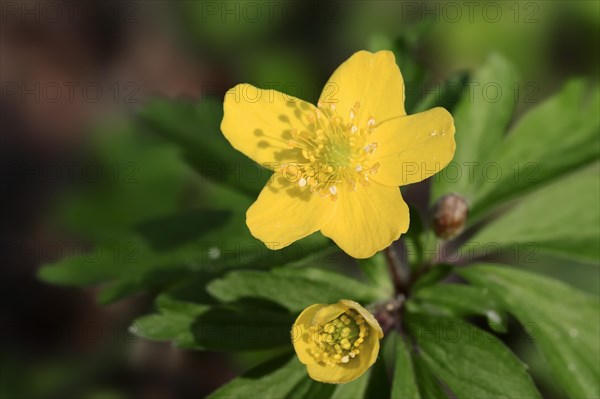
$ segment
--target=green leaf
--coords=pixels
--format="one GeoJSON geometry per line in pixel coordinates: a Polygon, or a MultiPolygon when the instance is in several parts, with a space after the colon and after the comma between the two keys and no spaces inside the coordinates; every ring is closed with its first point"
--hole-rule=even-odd
{"type": "Polygon", "coordinates": [[[57,217],[66,228],[74,230],[78,234],[97,241],[109,239],[115,234],[120,234],[125,230],[144,220],[173,212],[181,207],[188,193],[199,186],[200,182],[193,170],[181,160],[178,148],[168,143],[159,142],[154,138],[141,135],[130,122],[121,126],[111,126],[110,135],[102,129],[92,136],[90,147],[90,159],[83,165],[90,166],[84,173],[83,183],[73,192],[67,193],[56,210],[57,217]]]}
{"type": "Polygon", "coordinates": [[[144,221],[136,226],[136,230],[147,240],[152,247],[158,250],[166,250],[178,247],[201,236],[209,231],[217,229],[225,225],[234,215],[233,211],[225,210],[199,209],[191,209],[180,212],[176,214],[144,221]]]}
{"type": "Polygon", "coordinates": [[[87,241],[83,247],[68,254],[59,261],[42,267],[38,273],[39,277],[45,281],[55,284],[72,285],[89,285],[108,281],[126,273],[130,276],[138,276],[148,270],[148,266],[145,262],[148,258],[149,249],[136,234],[120,235],[115,234],[114,238],[103,241],[87,241]]]}
{"type": "Polygon", "coordinates": [[[379,44],[374,40],[378,36],[372,36],[371,45],[371,51],[388,50],[392,49],[396,58],[396,62],[401,70],[405,85],[405,109],[412,110],[419,99],[421,94],[420,90],[423,86],[427,72],[423,64],[418,62],[415,56],[419,45],[418,40],[418,35],[411,32],[403,32],[391,43],[383,43],[381,40],[379,44]]]}
{"type": "Polygon", "coordinates": [[[410,113],[413,114],[423,112],[436,107],[442,107],[451,112],[464,94],[464,90],[467,85],[468,79],[469,78],[467,72],[460,72],[453,75],[446,80],[434,86],[434,89],[423,98],[410,113]]]}
{"type": "Polygon", "coordinates": [[[525,197],[500,217],[488,224],[472,239],[477,242],[493,243],[514,259],[503,260],[517,262],[520,255],[525,263],[540,262],[535,254],[538,250],[579,260],[597,263],[600,259],[598,247],[598,239],[600,232],[600,162],[581,171],[568,175],[545,186],[525,197]]]}
{"type": "MultiPolygon", "coordinates": [[[[172,251],[160,252],[150,247],[138,234],[133,233],[121,237],[117,236],[105,242],[98,242],[90,244],[90,248],[95,248],[89,255],[67,256],[57,263],[47,265],[39,270],[38,275],[41,279],[55,284],[84,286],[101,283],[111,283],[103,286],[103,292],[100,297],[104,304],[138,292],[164,288],[165,286],[182,279],[199,270],[210,271],[210,267],[201,262],[203,258],[208,259],[207,253],[211,248],[207,245],[197,245],[193,243],[172,251]]],[[[198,228],[200,234],[203,229],[198,228]]]]}
{"type": "Polygon", "coordinates": [[[440,264],[434,266],[428,271],[417,277],[415,281],[412,285],[412,291],[415,292],[426,286],[431,285],[443,280],[445,278],[452,272],[454,266],[447,264],[440,264]]]}
{"type": "Polygon", "coordinates": [[[358,265],[362,271],[372,283],[380,289],[382,296],[391,296],[394,291],[393,283],[389,274],[387,263],[383,252],[378,252],[373,257],[365,259],[358,259],[357,261],[358,265]]]}
{"type": "Polygon", "coordinates": [[[191,274],[217,275],[233,268],[258,268],[265,269],[277,266],[294,264],[303,265],[329,261],[327,256],[332,246],[330,241],[319,233],[313,234],[281,250],[272,251],[250,234],[245,224],[245,211],[217,209],[191,209],[170,215],[148,220],[136,226],[137,232],[115,234],[105,242],[92,242],[92,253],[84,256],[69,256],[54,264],[41,268],[38,274],[41,279],[57,284],[70,285],[86,285],[111,282],[105,285],[99,299],[103,303],[108,303],[142,291],[155,291],[183,280],[191,274]]]}
{"type": "Polygon", "coordinates": [[[168,311],[158,314],[153,314],[141,317],[134,321],[132,329],[135,334],[146,339],[161,341],[174,341],[175,345],[179,347],[191,347],[195,346],[194,336],[191,328],[197,317],[210,309],[210,307],[205,305],[188,304],[185,310],[173,311],[168,311]]]}
{"type": "Polygon", "coordinates": [[[366,398],[385,398],[390,397],[391,387],[390,379],[388,377],[385,360],[380,356],[371,368],[370,378],[369,379],[364,396],[366,398]]]}
{"type": "Polygon", "coordinates": [[[407,306],[411,306],[432,313],[459,318],[474,315],[481,315],[486,317],[491,327],[498,332],[504,332],[506,327],[507,319],[505,313],[501,308],[497,300],[487,290],[463,284],[437,284],[422,288],[407,302],[407,306]]]}
{"type": "Polygon", "coordinates": [[[259,396],[266,399],[278,399],[285,398],[292,390],[306,375],[306,369],[304,365],[300,363],[295,356],[284,355],[278,358],[274,359],[254,368],[231,381],[208,396],[208,399],[242,399],[259,396]]]}
{"type": "Polygon", "coordinates": [[[135,325],[138,329],[137,333],[142,337],[155,340],[173,340],[179,347],[227,351],[234,350],[253,350],[287,346],[291,345],[291,339],[290,332],[294,319],[292,315],[276,311],[261,309],[253,307],[232,307],[197,305],[181,311],[167,311],[160,314],[145,316],[136,320],[135,325]]]}
{"type": "Polygon", "coordinates": [[[371,373],[371,369],[369,369],[361,376],[357,379],[348,383],[343,384],[339,384],[330,399],[362,399],[365,395],[368,385],[370,378],[371,373]]]}
{"type": "Polygon", "coordinates": [[[410,206],[409,207],[410,227],[407,233],[403,236],[406,249],[408,263],[413,268],[415,268],[423,263],[425,256],[426,240],[428,232],[426,230],[421,216],[417,208],[410,206]]]}
{"type": "Polygon", "coordinates": [[[181,265],[170,265],[172,266],[150,268],[137,274],[133,272],[131,277],[124,275],[108,284],[104,285],[97,298],[99,303],[105,305],[109,304],[140,292],[148,292],[153,293],[165,289],[176,281],[182,280],[188,278],[191,272],[190,269],[181,265]]]}
{"type": "Polygon", "coordinates": [[[299,382],[285,399],[330,399],[336,388],[336,385],[323,383],[313,380],[309,377],[305,377],[300,383],[299,382]]]}
{"type": "Polygon", "coordinates": [[[522,398],[540,398],[540,395],[522,363],[494,336],[461,320],[447,317],[407,313],[407,327],[419,346],[420,350],[419,354],[428,366],[449,388],[457,397],[472,398],[494,398],[499,397],[522,398]]]}
{"type": "Polygon", "coordinates": [[[428,399],[449,399],[439,382],[435,376],[420,357],[414,355],[413,360],[414,370],[421,397],[428,399]]]}
{"type": "Polygon", "coordinates": [[[236,308],[212,307],[209,311],[202,313],[190,327],[194,338],[194,347],[216,350],[252,350],[291,345],[291,339],[290,332],[294,319],[290,314],[253,308],[236,308]]]}
{"type": "Polygon", "coordinates": [[[500,301],[506,309],[516,317],[529,333],[550,366],[556,378],[564,388],[570,398],[585,398],[600,397],[600,383],[597,377],[600,373],[600,340],[600,303],[598,299],[582,293],[557,281],[530,273],[502,266],[481,265],[461,270],[459,274],[473,283],[486,288],[500,301]]]}
{"type": "Polygon", "coordinates": [[[271,172],[257,164],[233,148],[221,133],[220,127],[223,111],[221,102],[211,98],[207,98],[197,103],[175,102],[170,100],[155,100],[140,112],[140,118],[142,125],[178,144],[182,150],[188,163],[198,171],[204,177],[214,181],[223,183],[251,196],[255,196],[264,186],[270,176],[271,172]]]}
{"type": "Polygon", "coordinates": [[[277,268],[271,272],[249,271],[237,271],[229,273],[223,278],[212,281],[207,287],[207,291],[216,298],[224,302],[232,302],[242,300],[246,298],[258,298],[272,301],[281,305],[293,312],[298,312],[315,303],[333,303],[345,298],[351,298],[359,301],[368,302],[377,299],[378,294],[376,289],[345,276],[336,273],[314,268],[286,268],[277,268]]]}
{"type": "Polygon", "coordinates": [[[492,54],[486,61],[482,68],[477,71],[472,78],[470,84],[453,113],[456,127],[456,151],[452,162],[446,169],[434,177],[432,187],[431,203],[435,203],[437,199],[446,194],[456,192],[466,197],[468,201],[472,200],[476,182],[475,178],[467,173],[471,164],[485,160],[495,147],[501,142],[514,110],[515,102],[511,89],[518,80],[518,76],[513,66],[507,60],[496,54],[492,54]]]}
{"type": "Polygon", "coordinates": [[[186,346],[185,342],[192,342],[193,340],[189,331],[189,326],[193,323],[193,319],[187,315],[177,314],[153,314],[137,318],[133,325],[132,330],[136,335],[146,339],[160,341],[168,341],[172,340],[178,346],[186,346]]]}
{"type": "Polygon", "coordinates": [[[411,357],[411,352],[403,337],[397,337],[396,342],[394,374],[393,375],[391,396],[392,398],[415,399],[420,399],[421,397],[417,384],[415,373],[411,357]]]}
{"type": "Polygon", "coordinates": [[[600,106],[600,89],[598,85],[590,87],[588,83],[579,80],[570,82],[557,94],[528,112],[517,123],[503,142],[486,158],[478,158],[484,162],[488,159],[493,162],[481,166],[493,166],[486,172],[478,174],[485,177],[473,200],[472,217],[477,217],[494,206],[534,189],[562,175],[598,159],[600,155],[600,121],[596,114],[600,106]]]}

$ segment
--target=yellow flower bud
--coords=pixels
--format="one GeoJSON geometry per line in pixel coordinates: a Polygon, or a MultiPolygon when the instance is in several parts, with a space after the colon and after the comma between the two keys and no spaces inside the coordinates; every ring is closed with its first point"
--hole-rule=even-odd
{"type": "Polygon", "coordinates": [[[364,308],[359,304],[353,301],[344,299],[335,304],[317,304],[309,306],[298,317],[292,329],[292,339],[294,348],[300,361],[306,365],[309,376],[314,380],[327,383],[344,383],[354,380],[362,375],[376,361],[380,347],[379,340],[383,338],[383,332],[376,319],[364,308]]]}

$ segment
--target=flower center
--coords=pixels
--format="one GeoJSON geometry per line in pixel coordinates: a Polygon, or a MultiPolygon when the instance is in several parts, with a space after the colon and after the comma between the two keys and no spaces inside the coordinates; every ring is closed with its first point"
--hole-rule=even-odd
{"type": "Polygon", "coordinates": [[[354,310],[350,309],[337,318],[323,325],[313,325],[310,328],[315,346],[309,351],[316,361],[322,362],[329,366],[334,366],[340,363],[347,363],[360,354],[359,348],[369,334],[367,326],[363,317],[354,310]]]}
{"type": "Polygon", "coordinates": [[[367,120],[359,121],[357,117],[359,106],[358,101],[349,111],[347,121],[338,114],[335,105],[319,103],[317,109],[303,114],[307,122],[304,130],[292,129],[290,133],[292,138],[288,142],[289,147],[298,151],[301,156],[302,161],[282,165],[282,173],[287,180],[296,182],[301,189],[305,187],[312,192],[336,200],[339,188],[355,191],[358,184],[369,185],[369,176],[376,173],[379,167],[379,163],[371,164],[370,157],[377,148],[377,143],[369,141],[369,137],[376,127],[374,118],[370,116],[367,120]]]}

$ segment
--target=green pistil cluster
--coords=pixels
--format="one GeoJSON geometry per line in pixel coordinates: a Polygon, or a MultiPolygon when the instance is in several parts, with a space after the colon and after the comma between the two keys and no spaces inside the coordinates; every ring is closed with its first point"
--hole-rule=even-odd
{"type": "Polygon", "coordinates": [[[304,114],[307,130],[301,130],[293,129],[289,132],[292,138],[288,141],[289,148],[298,150],[304,160],[282,165],[282,172],[285,178],[293,178],[300,188],[307,187],[312,192],[336,201],[339,187],[343,187],[355,192],[358,184],[369,185],[369,175],[376,174],[379,168],[379,163],[372,163],[370,157],[377,148],[377,143],[370,141],[369,137],[376,129],[375,119],[371,117],[359,123],[357,116],[359,105],[358,101],[349,112],[349,120],[339,116],[334,105],[319,104],[316,110],[304,114]]]}
{"type": "Polygon", "coordinates": [[[347,363],[360,354],[359,348],[369,334],[367,325],[363,317],[356,311],[349,309],[342,315],[324,325],[313,325],[310,328],[315,345],[310,351],[311,355],[318,361],[322,362],[330,366],[334,366],[340,363],[347,363]]]}

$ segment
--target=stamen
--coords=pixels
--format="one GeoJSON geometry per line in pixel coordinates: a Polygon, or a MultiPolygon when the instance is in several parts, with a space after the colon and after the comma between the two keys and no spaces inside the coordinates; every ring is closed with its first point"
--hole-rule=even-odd
{"type": "Polygon", "coordinates": [[[373,166],[370,157],[377,148],[377,143],[366,141],[375,128],[375,120],[371,115],[364,126],[360,128],[357,120],[358,110],[361,104],[357,101],[350,110],[347,121],[336,112],[336,104],[320,102],[317,109],[303,113],[301,119],[312,124],[304,129],[290,129],[290,138],[287,142],[288,146],[301,157],[296,165],[296,169],[291,173],[282,168],[282,174],[290,180],[297,182],[297,186],[302,189],[306,188],[313,193],[336,200],[337,196],[347,192],[355,191],[362,186],[368,185],[369,175],[377,172],[377,167],[373,166]]]}
{"type": "Polygon", "coordinates": [[[364,147],[365,152],[369,153],[369,154],[373,153],[376,149],[377,147],[377,143],[371,143],[364,147]]]}
{"type": "Polygon", "coordinates": [[[346,364],[359,355],[358,347],[364,342],[364,338],[359,337],[360,334],[365,335],[367,331],[367,327],[362,316],[352,309],[350,310],[323,326],[311,326],[310,329],[314,338],[314,345],[309,352],[315,360],[328,366],[334,366],[341,363],[346,364]]]}

